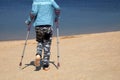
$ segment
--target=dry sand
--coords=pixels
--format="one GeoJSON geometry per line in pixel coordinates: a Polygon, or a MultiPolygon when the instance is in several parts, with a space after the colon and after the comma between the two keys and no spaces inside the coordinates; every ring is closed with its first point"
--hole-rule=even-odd
{"type": "MultiPolygon", "coordinates": [[[[34,71],[35,67],[31,64],[34,60],[36,51],[36,41],[34,40],[28,40],[28,43],[26,48],[25,55],[23,60],[23,64],[22,68],[25,68],[22,70],[19,69],[19,64],[23,48],[24,44],[24,40],[18,41],[4,41],[0,42],[0,80],[120,80],[120,31],[115,31],[117,32],[108,32],[104,33],[88,34],[80,35],[68,36],[64,36],[60,37],[60,62],[61,66],[58,70],[53,64],[50,64],[50,69],[49,71],[45,71],[41,69],[40,71],[34,71]],[[28,66],[26,65],[27,63],[28,65],[28,66]]],[[[55,61],[57,64],[56,51],[56,38],[53,38],[52,46],[51,51],[51,60],[55,61]]]]}

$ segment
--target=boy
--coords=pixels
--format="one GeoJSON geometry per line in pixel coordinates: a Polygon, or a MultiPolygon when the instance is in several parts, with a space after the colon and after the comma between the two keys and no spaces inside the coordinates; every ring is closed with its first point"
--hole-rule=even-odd
{"type": "Polygon", "coordinates": [[[36,66],[36,70],[39,70],[40,68],[40,61],[42,58],[42,50],[44,50],[43,61],[43,68],[44,70],[48,70],[49,69],[49,65],[50,55],[51,54],[50,51],[51,44],[53,32],[52,29],[52,27],[54,23],[54,20],[57,24],[59,18],[60,10],[60,8],[57,3],[53,0],[33,0],[32,9],[31,13],[30,11],[30,17],[24,22],[28,25],[32,24],[30,23],[33,22],[33,26],[35,27],[36,35],[36,41],[38,42],[37,47],[36,60],[35,58],[34,65],[36,66]]]}

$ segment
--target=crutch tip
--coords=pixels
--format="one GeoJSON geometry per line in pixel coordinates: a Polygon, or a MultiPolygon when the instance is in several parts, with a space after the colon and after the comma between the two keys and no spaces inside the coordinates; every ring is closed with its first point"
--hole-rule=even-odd
{"type": "Polygon", "coordinates": [[[19,65],[21,68],[22,64],[21,61],[19,65]]]}
{"type": "Polygon", "coordinates": [[[60,67],[60,63],[58,63],[57,66],[60,67]]]}

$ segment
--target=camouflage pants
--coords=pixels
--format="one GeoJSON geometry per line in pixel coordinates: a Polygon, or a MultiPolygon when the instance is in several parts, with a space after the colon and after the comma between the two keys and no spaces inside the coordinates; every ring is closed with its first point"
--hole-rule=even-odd
{"type": "Polygon", "coordinates": [[[49,61],[50,57],[50,53],[51,55],[50,50],[52,38],[52,33],[53,31],[51,26],[49,25],[43,25],[41,26],[37,26],[35,27],[36,33],[36,41],[38,42],[37,47],[37,54],[35,55],[40,55],[42,58],[42,52],[44,49],[44,53],[43,60],[45,61],[49,61]]]}

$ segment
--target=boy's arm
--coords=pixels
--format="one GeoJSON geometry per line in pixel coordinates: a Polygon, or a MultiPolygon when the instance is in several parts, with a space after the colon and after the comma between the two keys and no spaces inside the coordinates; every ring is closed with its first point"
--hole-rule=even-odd
{"type": "Polygon", "coordinates": [[[55,22],[59,22],[58,21],[60,14],[60,8],[58,4],[53,0],[52,0],[52,4],[55,9],[55,22]]]}
{"type": "Polygon", "coordinates": [[[32,9],[28,18],[25,22],[28,26],[33,20],[33,18],[34,20],[37,15],[38,10],[36,2],[33,2],[32,7],[32,9]]]}

